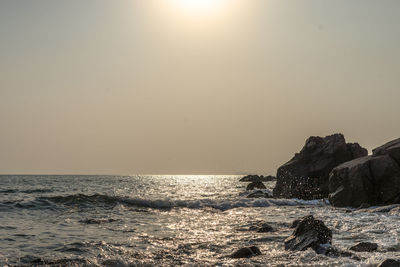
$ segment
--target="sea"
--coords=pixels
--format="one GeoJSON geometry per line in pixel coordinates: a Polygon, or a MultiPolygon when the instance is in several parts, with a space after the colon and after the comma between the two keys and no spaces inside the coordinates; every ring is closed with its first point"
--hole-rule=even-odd
{"type": "MultiPolygon", "coordinates": [[[[376,266],[386,258],[400,259],[400,208],[370,208],[366,209],[334,208],[325,199],[308,201],[296,199],[247,198],[246,184],[238,181],[243,176],[231,175],[150,175],[120,176],[22,175],[0,177],[0,266],[376,266]],[[293,231],[291,225],[294,220],[311,214],[324,222],[333,232],[333,246],[344,251],[358,242],[366,241],[378,243],[377,252],[355,252],[356,257],[329,257],[317,254],[312,250],[297,252],[284,250],[284,241],[293,231]],[[229,257],[236,249],[257,245],[263,255],[242,259],[233,259],[229,257]],[[264,223],[270,225],[274,231],[265,233],[254,232],[254,227],[264,223]]],[[[266,182],[267,191],[272,191],[275,182],[266,182]]]]}

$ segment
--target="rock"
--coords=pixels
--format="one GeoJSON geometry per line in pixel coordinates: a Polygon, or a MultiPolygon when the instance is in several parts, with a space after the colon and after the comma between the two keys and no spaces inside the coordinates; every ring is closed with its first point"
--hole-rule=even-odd
{"type": "Polygon", "coordinates": [[[232,258],[247,258],[258,255],[261,255],[261,252],[259,248],[255,246],[250,246],[252,247],[248,247],[242,248],[238,250],[229,256],[232,258]]]}
{"type": "Polygon", "coordinates": [[[400,166],[398,162],[397,154],[400,148],[400,138],[373,150],[373,155],[360,158],[341,164],[332,170],[329,177],[329,199],[331,204],[335,206],[342,207],[346,206],[357,207],[361,205],[386,205],[396,203],[400,203],[400,166]]]}
{"type": "Polygon", "coordinates": [[[301,220],[302,219],[297,219],[293,221],[291,226],[289,227],[292,228],[296,228],[299,223],[301,220]]]}
{"type": "Polygon", "coordinates": [[[371,207],[371,205],[367,203],[363,203],[356,209],[366,209],[370,207],[371,207]]]}
{"type": "Polygon", "coordinates": [[[269,175],[267,176],[261,176],[260,178],[262,182],[266,182],[275,181],[276,179],[276,177],[274,176],[269,175]]]}
{"type": "Polygon", "coordinates": [[[249,230],[258,232],[260,233],[273,232],[274,230],[271,226],[265,223],[263,223],[259,225],[254,225],[249,228],[249,230]]]}
{"type": "Polygon", "coordinates": [[[332,234],[331,230],[326,227],[324,223],[320,220],[317,220],[311,215],[304,217],[298,222],[294,231],[292,235],[285,240],[285,249],[295,251],[303,251],[309,248],[311,248],[318,253],[322,254],[326,254],[330,250],[332,238],[332,234]]]}
{"type": "Polygon", "coordinates": [[[257,191],[256,191],[252,193],[251,193],[246,197],[249,198],[272,198],[272,194],[270,194],[270,193],[259,190],[257,191]]]}
{"type": "Polygon", "coordinates": [[[258,181],[265,182],[273,181],[277,178],[275,177],[270,175],[266,176],[260,175],[262,176],[256,175],[248,175],[238,180],[241,182],[256,182],[258,181]]]}
{"type": "Polygon", "coordinates": [[[329,192],[330,190],[329,200],[332,205],[342,207],[347,206],[358,207],[365,203],[374,204],[376,201],[373,191],[372,177],[369,171],[369,157],[363,157],[343,164],[332,170],[329,180],[329,192]]]}
{"type": "Polygon", "coordinates": [[[376,251],[378,249],[378,245],[376,243],[366,242],[361,242],[357,244],[351,247],[350,246],[350,250],[358,252],[369,252],[376,251]]]}
{"type": "Polygon", "coordinates": [[[398,138],[383,145],[377,148],[373,149],[373,156],[387,155],[391,157],[394,161],[396,161],[399,166],[400,164],[400,138],[398,138]]]}
{"type": "Polygon", "coordinates": [[[261,181],[261,177],[263,176],[255,175],[248,175],[244,177],[239,180],[239,182],[254,182],[261,181]]]}
{"type": "Polygon", "coordinates": [[[260,233],[273,232],[274,230],[270,225],[266,224],[262,224],[260,228],[256,231],[260,233]]]}
{"type": "Polygon", "coordinates": [[[298,153],[288,162],[279,168],[277,172],[277,182],[273,192],[275,197],[310,199],[318,199],[328,197],[329,191],[329,173],[337,166],[347,161],[367,155],[368,151],[357,144],[346,143],[343,134],[335,134],[327,137],[312,137],[308,138],[302,150],[298,153]]]}
{"type": "Polygon", "coordinates": [[[246,190],[261,189],[266,189],[265,185],[260,181],[256,181],[251,183],[246,187],[246,190]]]}
{"type": "Polygon", "coordinates": [[[390,259],[386,259],[386,260],[379,264],[378,267],[400,267],[400,261],[398,260],[390,259]]]}

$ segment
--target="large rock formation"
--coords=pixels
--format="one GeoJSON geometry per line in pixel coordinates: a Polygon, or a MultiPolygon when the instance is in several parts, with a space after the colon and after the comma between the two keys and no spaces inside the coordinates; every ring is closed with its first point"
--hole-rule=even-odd
{"type": "Polygon", "coordinates": [[[357,158],[365,156],[369,153],[357,143],[346,143],[343,134],[335,134],[324,138],[320,137],[312,137],[308,138],[302,150],[298,153],[288,162],[279,168],[277,172],[277,182],[273,192],[275,197],[310,199],[328,198],[329,190],[328,186],[329,178],[329,174],[333,168],[344,162],[357,158]]]}
{"type": "Polygon", "coordinates": [[[347,162],[338,166],[332,170],[329,180],[329,199],[331,204],[335,206],[347,206],[358,207],[362,204],[377,205],[400,203],[400,139],[396,139],[384,145],[373,150],[373,155],[364,157],[347,162]]]}

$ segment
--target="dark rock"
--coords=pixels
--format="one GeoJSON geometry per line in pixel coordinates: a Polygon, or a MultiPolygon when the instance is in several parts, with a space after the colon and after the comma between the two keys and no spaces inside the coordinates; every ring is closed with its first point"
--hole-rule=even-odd
{"type": "Polygon", "coordinates": [[[298,224],[301,220],[302,219],[297,219],[293,221],[291,226],[289,227],[292,228],[296,228],[298,224]]]}
{"type": "Polygon", "coordinates": [[[251,183],[246,187],[246,190],[261,189],[266,189],[265,185],[260,181],[256,181],[251,183]]]}
{"type": "Polygon", "coordinates": [[[365,209],[371,207],[371,205],[367,203],[363,203],[357,208],[360,209],[365,209]]]}
{"type": "Polygon", "coordinates": [[[398,260],[390,259],[386,259],[386,260],[379,264],[378,267],[400,267],[400,261],[398,260]]]}
{"type": "Polygon", "coordinates": [[[375,195],[373,193],[373,189],[372,178],[369,169],[369,157],[364,157],[342,164],[331,171],[329,182],[329,191],[332,192],[329,196],[329,200],[332,205],[344,207],[345,206],[359,207],[361,204],[366,203],[372,204],[376,203],[375,195]]]}
{"type": "Polygon", "coordinates": [[[391,157],[394,161],[396,161],[399,166],[400,164],[400,138],[389,142],[377,148],[373,149],[373,156],[387,155],[391,157]]]}
{"type": "Polygon", "coordinates": [[[269,176],[257,175],[248,175],[238,180],[241,182],[255,182],[259,181],[263,182],[267,182],[276,180],[276,177],[268,175],[269,176]]]}
{"type": "Polygon", "coordinates": [[[350,246],[350,250],[358,252],[369,252],[376,251],[378,249],[378,245],[376,243],[366,242],[361,242],[357,244],[351,247],[350,246]]]}
{"type": "Polygon", "coordinates": [[[304,217],[298,222],[294,231],[292,235],[285,240],[285,249],[295,251],[303,251],[307,249],[307,248],[311,248],[318,253],[325,254],[329,251],[329,247],[331,246],[332,236],[331,230],[326,227],[324,223],[320,220],[317,220],[311,215],[304,217]]]}
{"type": "Polygon", "coordinates": [[[256,231],[260,233],[273,232],[274,230],[271,226],[267,224],[264,224],[256,231]]]}
{"type": "Polygon", "coordinates": [[[249,230],[258,232],[260,233],[273,232],[274,230],[271,226],[265,223],[263,223],[259,225],[254,225],[249,228],[249,230]]]}
{"type": "Polygon", "coordinates": [[[262,182],[266,182],[275,181],[276,179],[276,177],[274,176],[269,175],[267,176],[260,176],[260,178],[262,182]]]}
{"type": "Polygon", "coordinates": [[[239,182],[256,182],[261,181],[261,177],[263,176],[255,175],[248,175],[244,177],[239,180],[239,182]]]}
{"type": "Polygon", "coordinates": [[[345,142],[345,137],[341,134],[335,134],[324,138],[320,137],[312,137],[308,138],[302,150],[298,153],[288,162],[279,168],[277,172],[277,183],[273,193],[275,197],[310,199],[328,198],[329,190],[329,174],[333,168],[340,164],[368,154],[367,150],[363,148],[357,143],[353,144],[345,142]]]}
{"type": "Polygon", "coordinates": [[[259,248],[255,246],[250,246],[252,247],[248,247],[242,248],[238,250],[229,256],[232,258],[247,258],[258,255],[261,255],[261,252],[259,248]]]}
{"type": "Polygon", "coordinates": [[[251,193],[246,197],[249,198],[272,198],[272,195],[266,192],[264,192],[260,190],[259,190],[257,191],[256,191],[252,193],[251,193]]]}
{"type": "Polygon", "coordinates": [[[373,150],[374,154],[370,156],[359,158],[340,165],[333,169],[329,178],[329,200],[332,205],[342,207],[346,206],[357,207],[361,205],[386,205],[396,203],[400,203],[400,167],[396,157],[400,147],[400,138],[373,150]]]}

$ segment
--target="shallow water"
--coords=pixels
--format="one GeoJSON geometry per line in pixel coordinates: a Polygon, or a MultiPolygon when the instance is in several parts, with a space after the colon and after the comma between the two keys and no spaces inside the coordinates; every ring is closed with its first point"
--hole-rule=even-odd
{"type": "MultiPolygon", "coordinates": [[[[238,183],[240,176],[0,176],[0,265],[64,265],[75,266],[90,265],[94,266],[152,265],[218,265],[303,266],[375,266],[386,258],[400,258],[400,245],[399,240],[400,228],[399,211],[393,208],[391,213],[367,210],[355,211],[333,208],[321,200],[307,201],[292,199],[247,199],[244,193],[247,183],[238,183]],[[283,241],[294,231],[289,228],[293,220],[309,214],[323,220],[333,231],[333,245],[344,250],[360,241],[377,242],[380,248],[375,253],[356,253],[360,260],[344,257],[334,258],[318,255],[313,251],[295,252],[284,251],[283,241]],[[261,250],[263,255],[247,259],[232,259],[225,257],[238,248],[256,244],[261,250]],[[248,229],[259,222],[269,223],[276,231],[269,233],[257,233],[248,229]]],[[[265,183],[272,190],[273,183],[265,183]]]]}

